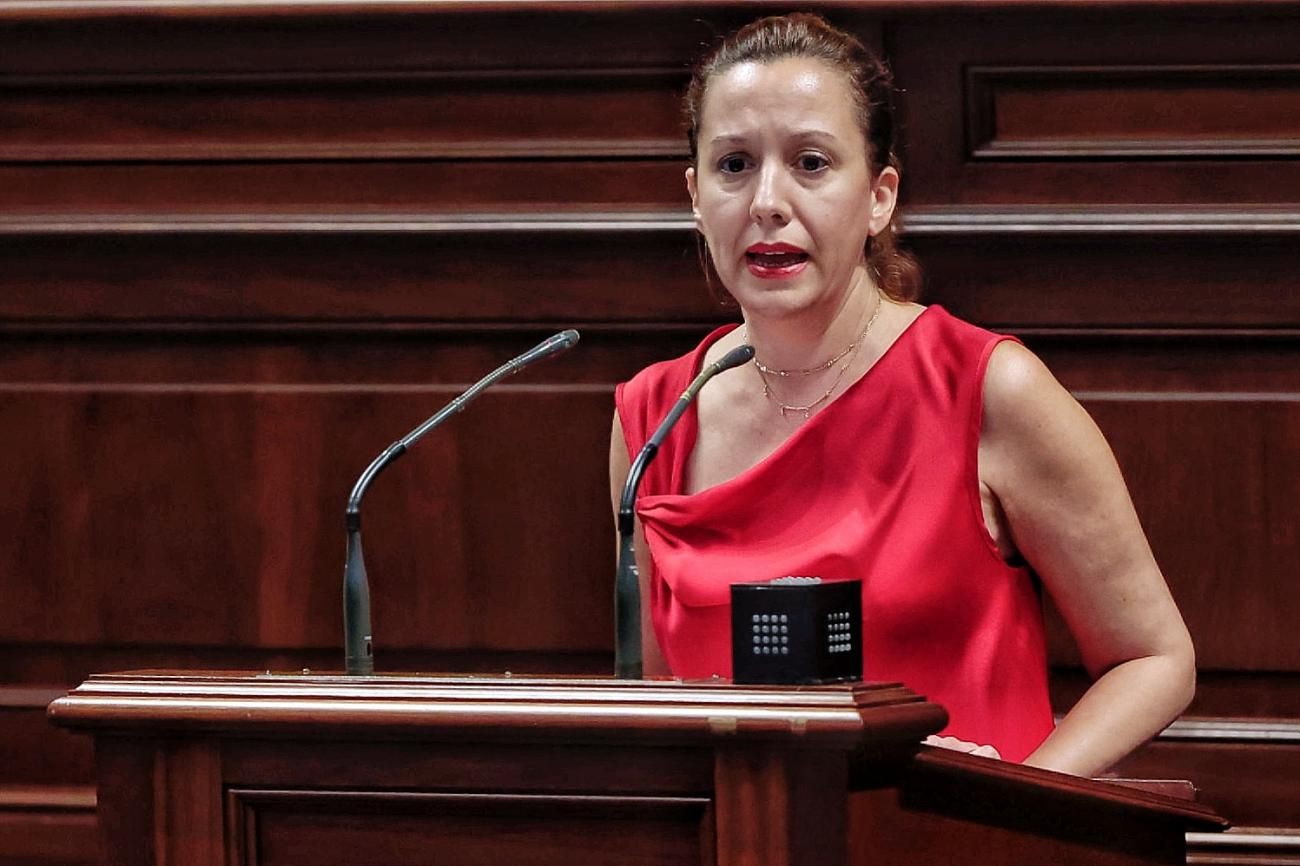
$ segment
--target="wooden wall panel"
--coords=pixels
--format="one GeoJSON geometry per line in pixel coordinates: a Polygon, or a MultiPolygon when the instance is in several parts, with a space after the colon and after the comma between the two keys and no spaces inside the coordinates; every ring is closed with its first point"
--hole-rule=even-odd
{"type": "MultiPolygon", "coordinates": [[[[1130,232],[1113,228],[1127,216],[1122,213],[1101,213],[1098,223],[1111,222],[1111,227],[1078,223],[1064,228],[1038,211],[1022,215],[1019,223],[990,228],[966,211],[957,221],[966,230],[948,233],[945,222],[929,211],[915,216],[914,246],[924,263],[929,287],[926,297],[988,326],[1010,329],[1102,331],[1107,345],[1124,346],[1126,334],[1164,330],[1221,333],[1244,328],[1269,332],[1300,326],[1300,279],[1293,264],[1298,235],[1289,224],[1259,231],[1208,226],[1196,232],[1194,222],[1178,233],[1148,232],[1157,215],[1142,215],[1130,232]],[[998,262],[994,273],[971,265],[984,261],[998,262]]],[[[1140,378],[1146,371],[1132,370],[1130,375],[1140,378]]]]}
{"type": "Polygon", "coordinates": [[[678,318],[697,323],[714,313],[715,306],[699,284],[695,240],[669,220],[624,221],[534,224],[503,221],[351,221],[343,225],[322,220],[268,221],[228,227],[206,223],[186,232],[183,222],[162,220],[115,230],[112,222],[99,222],[98,230],[63,232],[48,224],[0,238],[0,250],[11,264],[0,279],[0,319],[31,324],[101,321],[220,323],[381,322],[581,323],[678,318]]]}
{"type": "MultiPolygon", "coordinates": [[[[750,3],[346,2],[342,3],[0,2],[0,467],[7,482],[0,507],[15,540],[0,556],[0,836],[0,862],[88,862],[85,793],[59,793],[90,778],[89,754],[39,724],[39,700],[95,671],[136,667],[339,668],[342,508],[350,482],[375,453],[488,370],[560,327],[580,327],[581,346],[493,391],[387,472],[366,500],[365,517],[380,670],[607,672],[610,665],[610,528],[604,466],[613,386],[650,362],[681,353],[727,315],[703,286],[685,193],[678,95],[698,47],[756,14],[750,3]],[[71,848],[34,856],[57,826],[71,848]]],[[[1217,724],[1241,715],[1249,737],[1172,736],[1134,757],[1132,772],[1193,776],[1239,823],[1292,822],[1246,789],[1284,799],[1292,749],[1268,733],[1300,716],[1300,661],[1294,639],[1300,436],[1300,158],[1295,100],[1300,13],[1279,2],[864,0],[821,7],[890,56],[903,91],[905,237],[926,265],[926,300],[1023,338],[1083,400],[1111,439],[1155,548],[1198,641],[1204,685],[1192,712],[1217,724]]],[[[1062,707],[1083,687],[1069,640],[1053,626],[1054,692],[1062,707]]],[[[1248,830],[1244,848],[1198,849],[1197,857],[1255,857],[1269,844],[1248,830]]]]}
{"type": "Polygon", "coordinates": [[[349,214],[395,214],[395,222],[429,219],[431,213],[491,211],[557,213],[565,210],[688,206],[682,163],[675,159],[623,159],[597,164],[577,159],[549,158],[541,161],[505,160],[466,166],[451,160],[349,163],[344,161],[192,163],[0,163],[0,180],[6,212],[31,218],[55,212],[65,219],[81,216],[92,220],[107,213],[142,216],[236,215],[250,221],[267,214],[305,214],[327,220],[349,214]]]}
{"type": "Polygon", "coordinates": [[[1043,159],[1082,160],[1138,158],[1215,159],[1237,156],[1296,158],[1300,150],[1300,67],[1259,65],[1253,66],[1140,66],[970,67],[966,72],[968,139],[971,159],[1043,159]]]}
{"type": "Polygon", "coordinates": [[[230,793],[230,809],[239,817],[230,846],[239,865],[266,866],[297,864],[306,859],[323,866],[350,864],[363,857],[386,863],[422,862],[426,851],[437,850],[440,858],[463,863],[506,862],[542,866],[549,864],[683,864],[710,863],[712,851],[701,851],[701,842],[709,837],[702,828],[710,815],[708,798],[593,797],[428,794],[413,792],[386,794],[347,791],[322,791],[309,794],[236,789],[230,793]]]}
{"type": "MultiPolygon", "coordinates": [[[[49,702],[62,695],[63,691],[55,688],[9,687],[0,690],[0,766],[4,766],[4,777],[0,784],[0,792],[18,787],[29,788],[53,781],[65,785],[89,781],[93,770],[92,744],[82,738],[63,736],[49,730],[45,717],[45,707],[49,702]]],[[[13,677],[5,675],[4,680],[11,681],[13,677]]]]}
{"type": "MultiPolygon", "coordinates": [[[[1150,541],[1196,642],[1198,667],[1204,670],[1300,672],[1300,644],[1290,638],[1300,614],[1300,595],[1295,592],[1296,562],[1300,560],[1300,529],[1293,507],[1300,481],[1300,394],[1224,394],[1218,399],[1206,394],[1078,394],[1107,436],[1119,460],[1150,541]]],[[[1059,661],[1076,659],[1060,621],[1055,621],[1052,650],[1059,661]]]]}
{"type": "Polygon", "coordinates": [[[1293,203],[1300,198],[1300,173],[1294,143],[1295,44],[1300,44],[1300,22],[1291,11],[1241,6],[1228,27],[1221,18],[1187,12],[1172,15],[1138,8],[1111,15],[1050,13],[1020,19],[919,16],[888,28],[895,72],[909,90],[905,108],[907,186],[905,201],[915,204],[1167,204],[1231,206],[1249,202],[1293,203]]]}
{"type": "Polygon", "coordinates": [[[1162,738],[1126,761],[1122,767],[1124,773],[1142,777],[1171,774],[1196,780],[1203,799],[1242,826],[1285,828],[1300,826],[1300,800],[1294,796],[1300,767],[1300,747],[1293,724],[1289,729],[1275,731],[1273,743],[1265,743],[1256,738],[1243,738],[1237,741],[1185,732],[1186,736],[1162,738]]]}
{"type": "MultiPolygon", "coordinates": [[[[340,579],[343,556],[342,509],[355,476],[383,448],[455,396],[462,387],[264,389],[185,385],[63,390],[8,395],[0,415],[0,428],[13,433],[0,449],[13,494],[25,507],[7,515],[17,540],[0,559],[4,573],[42,576],[16,584],[0,624],[0,642],[50,641],[65,644],[169,644],[183,631],[185,644],[279,647],[330,647],[341,636],[340,579]]],[[[374,594],[376,645],[519,650],[598,650],[607,646],[613,618],[606,588],[613,572],[607,480],[594,454],[606,453],[613,394],[603,385],[504,385],[487,395],[382,478],[363,510],[374,594]]]]}
{"type": "Polygon", "coordinates": [[[7,131],[0,145],[0,160],[11,163],[277,161],[283,162],[454,158],[470,162],[508,158],[686,156],[686,146],[679,133],[680,107],[676,94],[685,89],[686,77],[682,70],[630,70],[461,74],[376,73],[295,75],[147,75],[10,79],[0,84],[0,127],[7,131]]]}

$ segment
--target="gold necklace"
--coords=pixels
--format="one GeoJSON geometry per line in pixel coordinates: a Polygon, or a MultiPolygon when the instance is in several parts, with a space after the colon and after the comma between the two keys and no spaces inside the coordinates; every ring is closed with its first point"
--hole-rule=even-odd
{"type": "Polygon", "coordinates": [[[764,374],[782,377],[799,376],[806,376],[821,372],[829,369],[855,349],[858,343],[865,334],[865,330],[859,337],[852,342],[842,351],[821,365],[810,368],[794,370],[781,369],[768,367],[755,356],[754,361],[756,368],[764,374]]]}
{"type": "MultiPolygon", "coordinates": [[[[874,311],[863,330],[853,342],[829,361],[817,367],[800,370],[782,370],[768,367],[755,358],[753,363],[762,383],[764,397],[775,402],[783,419],[791,413],[801,413],[805,420],[810,418],[811,410],[827,400],[839,385],[856,355],[857,348],[863,343],[876,321],[883,306],[883,299],[878,296],[878,302],[874,311]],[[793,405],[784,403],[773,391],[767,378],[768,374],[783,377],[793,375],[808,375],[828,369],[840,360],[844,361],[829,388],[816,399],[805,405],[793,405]]],[[[742,336],[743,342],[747,342],[747,329],[742,336]]]]}

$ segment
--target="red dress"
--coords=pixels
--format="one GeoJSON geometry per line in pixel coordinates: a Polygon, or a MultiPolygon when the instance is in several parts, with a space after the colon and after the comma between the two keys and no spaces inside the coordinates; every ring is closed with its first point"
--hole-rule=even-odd
{"type": "MultiPolygon", "coordinates": [[[[674,675],[688,679],[731,676],[729,585],[790,575],[863,580],[864,675],[871,681],[899,681],[947,708],[951,719],[946,734],[997,747],[1004,759],[1022,762],[1053,729],[1038,583],[1027,569],[1009,566],[1001,557],[983,522],[977,471],[983,377],[990,353],[1004,338],[958,320],[938,306],[928,307],[867,373],[763,460],[731,480],[688,496],[682,493],[684,473],[698,430],[693,409],[683,416],[644,475],[636,501],[651,559],[649,610],[660,647],[674,675]]],[[[631,458],[636,454],[700,367],[706,349],[735,326],[714,330],[693,353],[649,367],[616,390],[617,409],[631,458]]]]}

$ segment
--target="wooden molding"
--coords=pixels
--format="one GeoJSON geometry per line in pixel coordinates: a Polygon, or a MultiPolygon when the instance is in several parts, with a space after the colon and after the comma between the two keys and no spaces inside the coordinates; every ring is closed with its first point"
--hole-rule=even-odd
{"type": "MultiPolygon", "coordinates": [[[[926,746],[921,749],[908,773],[921,777],[940,777],[960,781],[972,793],[978,792],[978,786],[994,779],[1005,788],[1035,788],[1063,803],[1086,796],[1096,791],[1096,781],[1003,761],[995,761],[950,750],[926,746]]],[[[1105,787],[1108,798],[1115,807],[1140,810],[1158,808],[1169,814],[1177,814],[1192,826],[1205,830],[1221,829],[1230,825],[1211,808],[1151,787],[1138,787],[1106,782],[1105,787]]]]}
{"type": "MultiPolygon", "coordinates": [[[[325,234],[389,234],[490,235],[494,233],[676,233],[688,236],[695,232],[690,214],[678,210],[562,211],[550,212],[402,212],[385,213],[341,212],[255,213],[61,213],[0,215],[0,238],[54,235],[325,234]]],[[[1084,237],[1141,236],[1289,236],[1300,234],[1300,208],[1235,206],[1230,208],[1179,207],[1047,206],[988,207],[984,206],[919,206],[906,209],[899,220],[904,237],[1016,236],[1021,235],[1084,237]]]]}
{"type": "Polygon", "coordinates": [[[79,730],[145,726],[163,730],[251,730],[250,726],[288,736],[352,729],[418,736],[457,731],[472,738],[548,739],[560,735],[619,739],[651,737],[673,742],[710,740],[719,737],[738,742],[797,736],[811,748],[852,748],[869,737],[879,740],[917,740],[942,728],[947,712],[897,684],[853,684],[845,686],[750,688],[704,682],[588,680],[528,678],[378,676],[370,677],[210,674],[143,672],[95,676],[49,707],[49,717],[57,725],[79,730]]]}
{"type": "Polygon", "coordinates": [[[903,235],[917,237],[996,235],[1025,235],[1082,237],[1195,235],[1216,236],[1229,235],[1251,237],[1266,235],[1292,235],[1300,232],[1300,208],[1292,206],[1256,207],[1245,205],[1225,207],[1162,206],[919,206],[907,209],[902,214],[903,235]]]}
{"type": "Polygon", "coordinates": [[[1287,744],[1292,745],[1300,743],[1300,719],[1226,719],[1206,718],[1202,719],[1181,719],[1174,722],[1159,735],[1158,739],[1163,740],[1248,743],[1262,746],[1287,744]]]}
{"type": "Polygon", "coordinates": [[[203,234],[237,235],[277,234],[375,234],[490,235],[498,233],[683,233],[695,230],[690,216],[674,211],[519,213],[412,213],[408,214],[322,213],[274,214],[68,214],[0,216],[0,238],[53,235],[176,235],[203,234]]]}
{"type": "Polygon", "coordinates": [[[1234,827],[1222,833],[1188,832],[1186,836],[1188,866],[1293,866],[1300,861],[1300,830],[1292,828],[1252,827],[1234,827]]]}
{"type": "Polygon", "coordinates": [[[0,786],[0,812],[31,811],[58,811],[67,812],[94,811],[96,804],[96,793],[93,785],[26,785],[4,784],[0,786]]]}
{"type": "MultiPolygon", "coordinates": [[[[336,15],[393,14],[503,13],[537,11],[562,12],[593,12],[618,9],[649,10],[681,7],[681,0],[347,0],[341,3],[328,0],[131,0],[5,0],[0,3],[0,15],[17,18],[56,19],[66,18],[187,16],[200,17],[265,14],[290,15],[299,17],[336,15]]],[[[1230,8],[1237,11],[1244,5],[1264,8],[1293,8],[1292,0],[1249,0],[1249,4],[1231,0],[818,0],[811,6],[821,9],[845,8],[875,12],[980,12],[990,9],[1044,9],[1077,10],[1109,9],[1158,10],[1175,7],[1212,10],[1230,8]]],[[[699,5],[713,9],[754,8],[753,0],[710,0],[699,5]]]]}

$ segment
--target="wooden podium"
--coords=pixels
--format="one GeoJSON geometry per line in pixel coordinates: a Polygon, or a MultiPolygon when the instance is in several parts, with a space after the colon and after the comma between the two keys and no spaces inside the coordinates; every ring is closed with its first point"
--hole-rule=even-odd
{"type": "Polygon", "coordinates": [[[799,866],[847,864],[1182,864],[1185,830],[1221,829],[1226,824],[1208,808],[1167,796],[924,747],[917,742],[944,725],[945,711],[898,685],[744,687],[718,683],[517,678],[220,674],[152,671],[94,677],[49,707],[55,724],[95,735],[102,862],[114,866],[398,866],[579,866],[583,864],[799,866]]]}

